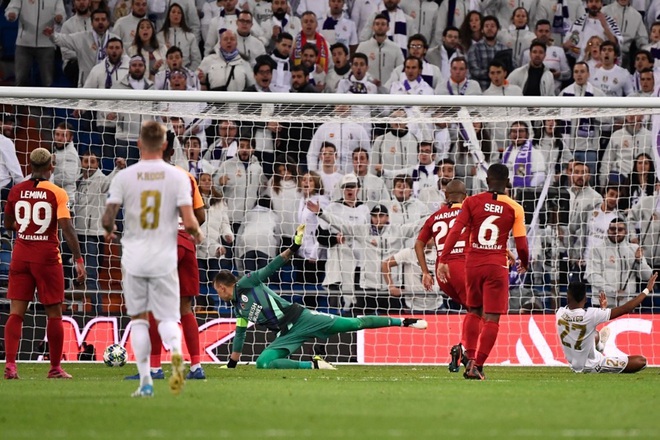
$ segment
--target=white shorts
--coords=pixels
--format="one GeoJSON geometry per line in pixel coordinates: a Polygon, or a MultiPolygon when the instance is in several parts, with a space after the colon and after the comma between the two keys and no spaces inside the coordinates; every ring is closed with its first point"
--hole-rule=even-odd
{"type": "Polygon", "coordinates": [[[610,357],[605,356],[599,352],[596,352],[596,359],[587,361],[585,367],[582,372],[585,373],[620,373],[628,366],[628,356],[610,357]]]}
{"type": "Polygon", "coordinates": [[[122,282],[127,313],[131,317],[148,311],[152,313],[155,319],[159,321],[180,321],[180,306],[179,283],[177,270],[175,268],[170,274],[158,277],[141,277],[132,275],[123,270],[122,271],[123,278],[122,282]]]}

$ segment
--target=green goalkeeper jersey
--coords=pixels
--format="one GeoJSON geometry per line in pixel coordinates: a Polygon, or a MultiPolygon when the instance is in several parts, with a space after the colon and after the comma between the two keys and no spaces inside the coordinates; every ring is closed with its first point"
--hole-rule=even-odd
{"type": "Polygon", "coordinates": [[[288,325],[296,321],[302,312],[303,307],[297,304],[293,304],[278,295],[266,285],[265,281],[285,264],[287,260],[279,256],[270,262],[266,267],[250,273],[239,280],[234,289],[232,302],[233,310],[237,317],[236,332],[233,343],[233,352],[241,352],[249,322],[265,326],[271,330],[278,332],[288,331],[288,325]]]}

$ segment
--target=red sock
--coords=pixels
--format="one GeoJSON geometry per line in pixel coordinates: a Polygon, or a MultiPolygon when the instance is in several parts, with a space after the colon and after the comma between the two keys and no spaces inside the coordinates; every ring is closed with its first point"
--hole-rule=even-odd
{"type": "Polygon", "coordinates": [[[151,345],[150,368],[161,368],[161,361],[162,341],[158,329],[158,323],[150,312],[149,317],[149,333],[151,345]]]}
{"type": "Polygon", "coordinates": [[[479,342],[477,354],[475,362],[476,366],[483,366],[487,359],[496,341],[499,329],[499,323],[486,320],[483,325],[483,329],[479,338],[479,342]]]}
{"type": "Polygon", "coordinates": [[[61,362],[63,350],[64,335],[62,321],[62,317],[52,317],[47,319],[47,327],[46,332],[48,339],[51,368],[59,367],[61,362]]]}
{"type": "Polygon", "coordinates": [[[14,314],[10,314],[5,326],[5,337],[6,363],[15,364],[20,341],[22,333],[23,318],[21,316],[14,314]]]}
{"type": "Polygon", "coordinates": [[[482,318],[476,314],[468,312],[463,322],[463,327],[462,336],[464,340],[465,353],[468,359],[475,359],[476,350],[479,339],[482,318]]]}
{"type": "Polygon", "coordinates": [[[191,312],[181,316],[181,321],[184,339],[191,359],[191,366],[200,363],[201,358],[200,353],[199,332],[198,325],[194,313],[191,312]]]}

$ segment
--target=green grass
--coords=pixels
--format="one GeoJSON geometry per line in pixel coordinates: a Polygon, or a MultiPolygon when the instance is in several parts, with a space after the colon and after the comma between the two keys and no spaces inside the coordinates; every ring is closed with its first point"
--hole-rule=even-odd
{"type": "Polygon", "coordinates": [[[234,370],[221,370],[216,366],[206,366],[208,381],[189,381],[181,396],[170,395],[166,381],[155,381],[156,395],[150,399],[133,399],[129,396],[138,383],[121,380],[124,375],[135,373],[134,365],[119,369],[98,365],[72,364],[64,367],[75,377],[72,381],[44,379],[48,368],[46,364],[21,364],[19,368],[21,381],[0,380],[0,439],[189,439],[345,438],[350,439],[480,439],[537,439],[582,438],[591,440],[613,438],[659,438],[660,418],[657,413],[660,391],[659,369],[648,369],[636,375],[575,375],[565,368],[516,368],[486,367],[488,380],[483,382],[465,381],[460,374],[450,374],[445,367],[374,367],[340,366],[337,371],[259,371],[251,366],[242,366],[234,370]]]}

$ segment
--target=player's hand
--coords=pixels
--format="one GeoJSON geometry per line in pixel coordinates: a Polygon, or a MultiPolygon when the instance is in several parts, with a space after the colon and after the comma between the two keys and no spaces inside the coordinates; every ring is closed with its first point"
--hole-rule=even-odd
{"type": "Polygon", "coordinates": [[[84,262],[81,257],[81,259],[77,261],[76,261],[75,265],[76,269],[76,281],[81,284],[86,280],[86,272],[84,264],[84,262]]]}
{"type": "Polygon", "coordinates": [[[117,231],[117,227],[115,223],[111,232],[105,231],[104,232],[104,236],[106,241],[111,242],[115,241],[117,237],[115,233],[117,231]]]}
{"type": "Polygon", "coordinates": [[[429,273],[425,273],[422,277],[422,283],[426,291],[430,291],[433,289],[434,281],[433,276],[429,273]]]}
{"type": "Polygon", "coordinates": [[[120,170],[125,169],[127,166],[126,159],[121,157],[117,157],[115,160],[115,167],[120,170]]]}
{"type": "Polygon", "coordinates": [[[220,186],[224,186],[228,183],[230,179],[229,176],[225,175],[223,175],[219,177],[218,182],[220,186]]]}
{"type": "Polygon", "coordinates": [[[644,256],[643,252],[643,248],[640,246],[639,246],[636,251],[635,254],[635,259],[637,260],[641,260],[643,257],[644,256]]]}
{"type": "Polygon", "coordinates": [[[312,213],[317,214],[320,212],[321,208],[320,209],[320,204],[316,203],[311,200],[309,200],[306,202],[306,206],[312,213]]]}
{"type": "Polygon", "coordinates": [[[301,224],[296,228],[296,233],[293,240],[294,244],[298,245],[302,245],[304,233],[306,226],[305,224],[301,224]]]}
{"type": "Polygon", "coordinates": [[[216,249],[215,256],[218,257],[225,255],[226,251],[227,250],[223,247],[225,246],[220,246],[216,249]]]}
{"type": "Polygon", "coordinates": [[[515,265],[516,264],[516,260],[515,256],[510,249],[508,249],[506,250],[507,254],[507,258],[508,266],[511,267],[515,265]]]}
{"type": "Polygon", "coordinates": [[[400,297],[402,294],[401,289],[398,287],[392,284],[391,283],[388,287],[388,290],[391,296],[392,295],[394,297],[400,297]]]}
{"type": "Polygon", "coordinates": [[[522,264],[519,259],[516,264],[516,268],[518,273],[521,275],[525,274],[527,271],[527,267],[522,265],[522,264]]]}
{"type": "Polygon", "coordinates": [[[198,228],[195,234],[192,234],[195,244],[199,245],[200,244],[204,241],[204,235],[202,231],[198,228]]]}
{"type": "Polygon", "coordinates": [[[599,297],[599,304],[601,309],[606,309],[608,305],[607,297],[606,296],[605,292],[601,291],[600,290],[599,297]]]}
{"type": "Polygon", "coordinates": [[[649,292],[652,292],[657,278],[658,277],[658,273],[656,271],[650,278],[647,283],[646,289],[647,288],[649,292]]]}
{"type": "Polygon", "coordinates": [[[446,281],[450,279],[450,272],[449,267],[447,264],[439,263],[437,267],[436,271],[438,279],[442,282],[448,282],[446,281]]]}

